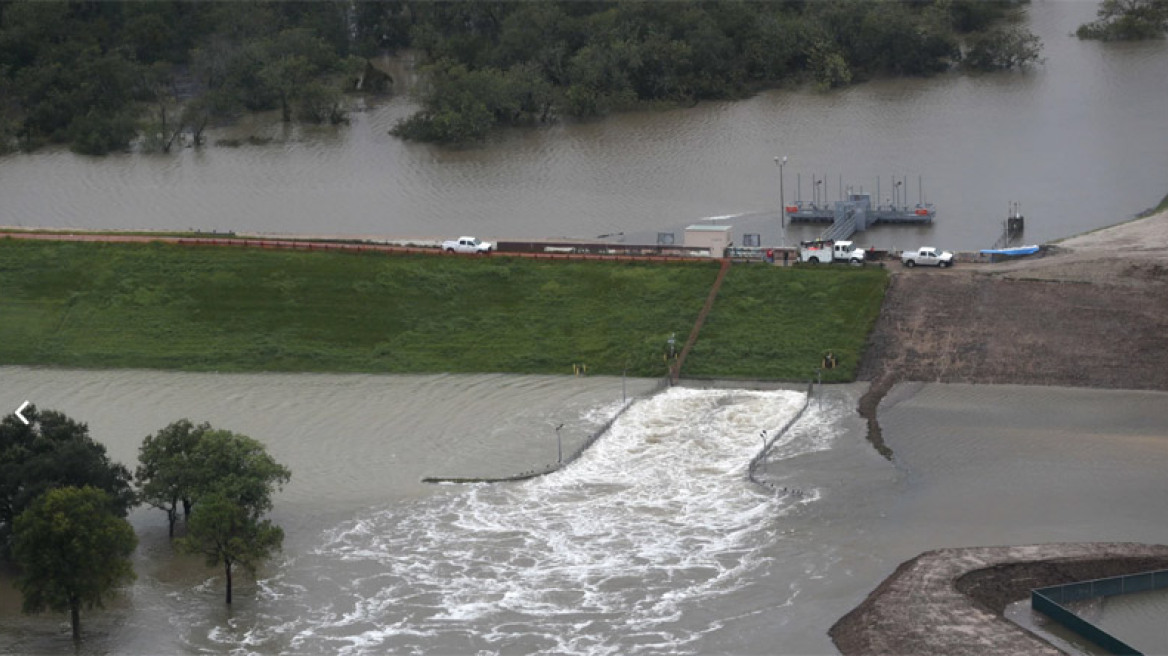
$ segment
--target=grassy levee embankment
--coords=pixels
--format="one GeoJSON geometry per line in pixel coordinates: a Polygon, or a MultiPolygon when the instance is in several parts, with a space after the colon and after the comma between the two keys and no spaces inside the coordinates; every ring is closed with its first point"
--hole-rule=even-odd
{"type": "Polygon", "coordinates": [[[837,368],[821,372],[824,382],[853,381],[867,337],[879,313],[888,279],[885,269],[832,266],[782,268],[748,265],[731,268],[699,338],[685,365],[685,375],[695,377],[723,377],[727,369],[733,369],[733,377],[753,379],[803,380],[813,379],[826,351],[836,355],[837,368]]]}
{"type": "MultiPolygon", "coordinates": [[[[574,364],[587,364],[589,374],[665,375],[664,340],[674,331],[684,341],[718,272],[718,263],[576,261],[298,252],[145,244],[43,242],[0,239],[0,363],[96,368],[149,368],[205,371],[458,372],[572,373],[574,364]]],[[[854,321],[855,305],[835,294],[845,278],[882,289],[883,276],[851,271],[801,271],[735,266],[710,317],[691,361],[696,371],[709,376],[804,379],[825,348],[835,348],[845,366],[835,376],[851,378],[855,369],[846,344],[862,344],[869,324],[854,321]],[[754,306],[780,299],[773,315],[754,306]]]]}

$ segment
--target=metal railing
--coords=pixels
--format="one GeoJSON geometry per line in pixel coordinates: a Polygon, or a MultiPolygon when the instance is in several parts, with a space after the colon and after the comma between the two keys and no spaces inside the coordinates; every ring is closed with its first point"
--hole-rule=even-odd
{"type": "Polygon", "coordinates": [[[1031,607],[1074,632],[1114,654],[1133,655],[1143,655],[1140,651],[1068,609],[1063,604],[1094,598],[1120,595],[1168,588],[1168,570],[1154,571],[1038,588],[1031,591],[1031,607]]]}
{"type": "MultiPolygon", "coordinates": [[[[473,477],[427,476],[422,478],[421,482],[434,484],[451,483],[467,484],[472,483],[496,483],[521,481],[550,474],[562,469],[577,459],[603,435],[609,430],[615,421],[621,417],[628,408],[632,406],[636,398],[626,399],[620,409],[589,435],[579,447],[557,462],[547,464],[542,467],[507,476],[497,477],[473,477]]],[[[671,386],[672,382],[670,375],[662,379],[650,390],[639,396],[647,397],[654,395],[671,386]]]]}
{"type": "Polygon", "coordinates": [[[804,403],[797,413],[772,435],[765,435],[762,448],[751,460],[748,466],[748,480],[768,490],[774,489],[771,485],[759,479],[756,475],[760,464],[764,463],[767,454],[772,446],[789,431],[794,424],[801,419],[811,402],[815,386],[815,380],[809,381],[804,403]]]}

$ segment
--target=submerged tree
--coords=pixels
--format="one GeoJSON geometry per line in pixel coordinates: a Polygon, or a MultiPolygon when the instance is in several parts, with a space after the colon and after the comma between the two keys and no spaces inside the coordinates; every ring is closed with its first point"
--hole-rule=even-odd
{"type": "Polygon", "coordinates": [[[16,518],[13,550],[16,562],[21,569],[18,586],[23,595],[23,612],[38,613],[47,610],[70,613],[73,639],[80,640],[80,609],[100,607],[119,585],[135,579],[130,559],[138,541],[128,521],[116,515],[116,503],[103,491],[89,486],[81,488],[67,487],[49,490],[16,518]]]}
{"type": "Polygon", "coordinates": [[[195,448],[204,433],[212,429],[208,423],[193,425],[188,419],[182,419],[167,426],[154,435],[147,436],[139,450],[139,465],[134,473],[141,501],[167,512],[169,535],[172,539],[180,507],[189,519],[193,495],[193,485],[196,479],[192,466],[192,459],[195,448]]]}
{"type": "Polygon", "coordinates": [[[962,63],[968,68],[983,71],[1006,70],[1017,68],[1025,68],[1032,64],[1040,64],[1044,61],[1040,56],[1042,46],[1040,38],[1020,26],[1006,29],[997,29],[971,37],[968,41],[968,50],[962,63]]]}
{"type": "Polygon", "coordinates": [[[202,500],[188,523],[188,535],[178,541],[180,548],[189,553],[205,556],[208,567],[223,565],[226,583],[226,604],[232,604],[233,580],[233,568],[237,565],[242,566],[254,577],[259,563],[281,548],[283,537],[283,530],[266,519],[260,519],[243,506],[219,494],[215,494],[202,500]]]}
{"type": "Polygon", "coordinates": [[[1135,40],[1163,38],[1168,31],[1168,0],[1102,0],[1095,21],[1081,25],[1075,33],[1080,39],[1119,40],[1135,40]]]}
{"type": "Polygon", "coordinates": [[[88,427],[55,410],[40,411],[31,406],[22,413],[30,421],[26,425],[11,414],[0,421],[0,555],[6,554],[10,547],[15,519],[44,493],[54,488],[90,486],[102,490],[110,497],[110,509],[117,517],[125,517],[136,500],[130,485],[130,473],[125,467],[110,460],[104,447],[89,436],[88,427]]]}
{"type": "Polygon", "coordinates": [[[139,465],[135,473],[140,497],[143,501],[167,513],[170,537],[174,537],[174,528],[181,507],[184,518],[189,520],[196,505],[205,497],[218,494],[239,505],[256,517],[271,509],[271,495],[289,480],[290,472],[272,459],[262,444],[251,438],[223,430],[214,430],[208,422],[196,425],[186,419],[182,419],[145,438],[139,450],[139,465]]]}
{"type": "Polygon", "coordinates": [[[263,517],[272,507],[271,495],[290,480],[290,472],[271,457],[261,443],[249,437],[222,430],[211,430],[207,424],[196,427],[178,421],[163,431],[182,444],[185,454],[182,459],[186,473],[174,480],[175,488],[161,486],[164,499],[189,499],[190,516],[187,523],[187,536],[176,541],[182,551],[205,556],[209,566],[223,565],[226,578],[226,602],[231,604],[234,566],[241,565],[254,576],[258,564],[282,547],[283,531],[263,517]],[[194,434],[190,443],[184,441],[194,434]]]}

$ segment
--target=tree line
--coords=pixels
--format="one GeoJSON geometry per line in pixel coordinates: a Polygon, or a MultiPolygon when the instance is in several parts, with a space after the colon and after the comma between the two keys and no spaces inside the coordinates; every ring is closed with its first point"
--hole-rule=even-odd
{"type": "Polygon", "coordinates": [[[375,54],[410,49],[423,54],[425,84],[419,97],[422,108],[393,130],[404,138],[459,143],[482,138],[495,127],[546,122],[558,116],[590,117],[645,103],[684,103],[744,96],[761,87],[804,80],[829,89],[880,75],[926,75],[960,66],[981,70],[1019,67],[1038,61],[1041,43],[1013,19],[1020,0],[845,0],[605,1],[553,0],[548,2],[392,0],[365,3],[339,0],[259,2],[109,2],[99,0],[28,2],[0,0],[0,147],[31,149],[45,143],[67,143],[81,153],[99,154],[124,149],[137,138],[146,150],[169,150],[180,137],[199,145],[205,128],[247,111],[280,110],[283,121],[344,122],[346,117],[343,89],[353,89],[375,54]]]}
{"type": "Polygon", "coordinates": [[[145,438],[139,450],[139,463],[134,473],[108,458],[105,447],[91,438],[87,427],[54,410],[40,411],[30,406],[24,413],[28,425],[9,414],[0,424],[0,557],[18,567],[17,586],[23,595],[23,612],[69,612],[74,640],[80,639],[80,610],[101,606],[119,587],[135,579],[130,557],[137,545],[137,536],[126,518],[131,508],[145,503],[167,512],[170,537],[181,552],[204,556],[209,567],[224,567],[226,603],[231,604],[233,573],[240,566],[254,576],[257,566],[283,545],[283,531],[264,516],[272,509],[272,495],[290,480],[290,472],[270,457],[262,443],[243,435],[182,419],[145,438]],[[175,527],[181,516],[186,528],[185,535],[175,540],[175,527]]]}
{"type": "Polygon", "coordinates": [[[361,72],[364,61],[355,56],[348,28],[349,2],[189,2],[182,0],[147,2],[107,2],[103,0],[28,2],[0,0],[0,148],[33,149],[47,143],[67,143],[78,152],[95,155],[124,149],[140,137],[143,149],[166,151],[185,133],[198,146],[206,126],[230,120],[243,112],[280,109],[284,121],[345,122],[343,92],[361,72]]]}
{"type": "Polygon", "coordinates": [[[496,127],[540,123],[559,116],[586,118],[645,104],[691,104],[702,100],[744,97],[761,88],[786,83],[812,83],[826,90],[883,75],[928,75],[960,67],[983,71],[1023,67],[1039,61],[1040,40],[1017,23],[1017,2],[1006,0],[788,0],[780,2],[533,2],[399,3],[394,13],[383,13],[385,45],[413,47],[425,55],[425,83],[420,96],[422,109],[395,126],[394,133],[408,139],[455,143],[481,139],[496,127]]]}

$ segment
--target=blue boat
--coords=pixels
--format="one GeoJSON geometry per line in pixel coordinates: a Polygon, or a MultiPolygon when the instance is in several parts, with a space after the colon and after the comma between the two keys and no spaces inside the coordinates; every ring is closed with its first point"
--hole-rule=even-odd
{"type": "Polygon", "coordinates": [[[1031,255],[1038,252],[1041,248],[1037,245],[1026,246],[998,249],[984,249],[979,252],[984,255],[997,255],[1014,256],[1031,255]]]}

